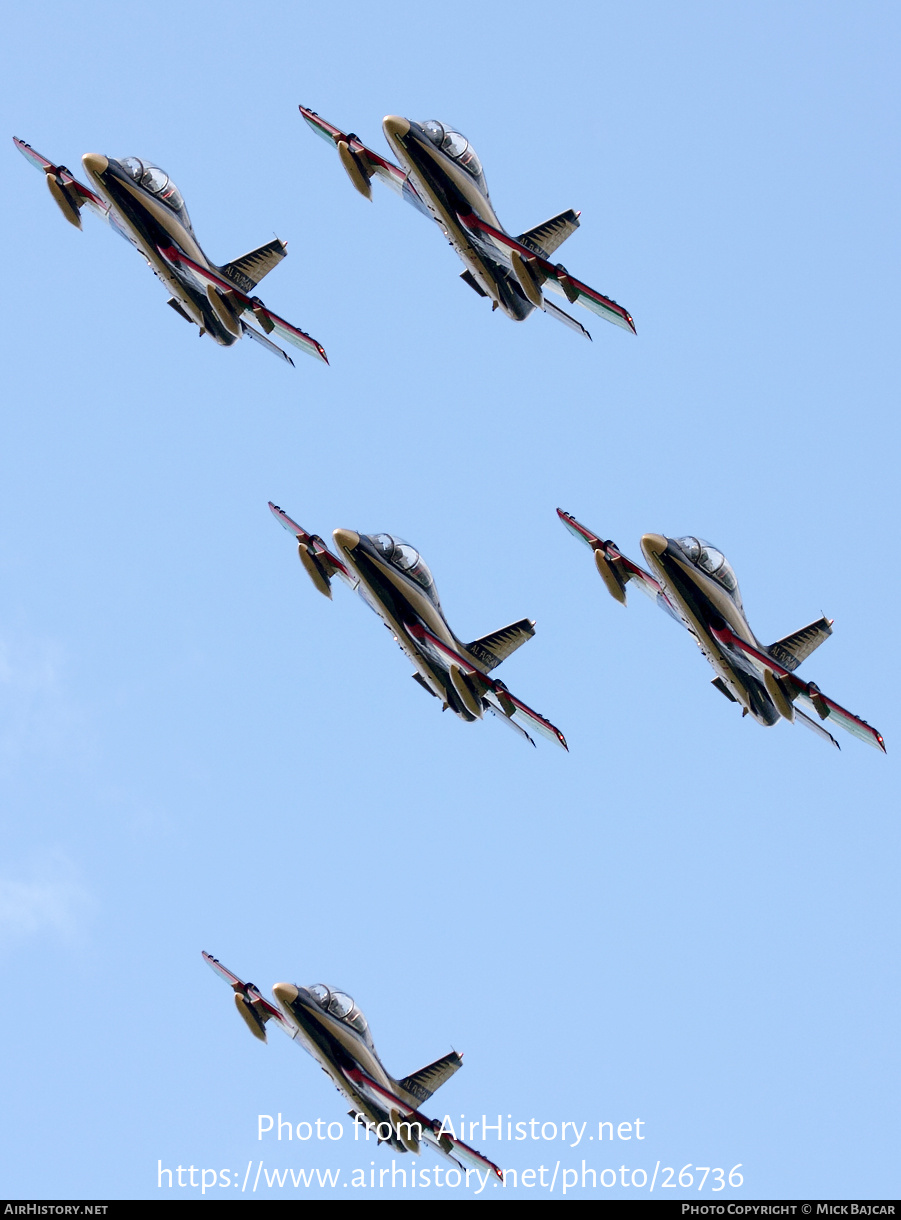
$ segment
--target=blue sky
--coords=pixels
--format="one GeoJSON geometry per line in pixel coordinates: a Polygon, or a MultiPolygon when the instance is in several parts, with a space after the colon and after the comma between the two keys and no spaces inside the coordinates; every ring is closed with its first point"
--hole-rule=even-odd
{"type": "MultiPolygon", "coordinates": [[[[257,1141],[257,1114],[340,1121],[347,1107],[311,1061],[274,1034],[265,1048],[249,1039],[200,949],[257,983],[334,981],[365,1010],[387,1069],[401,1077],[456,1046],[466,1066],[430,1103],[429,1113],[556,1122],[643,1121],[644,1143],[589,1144],[588,1167],[742,1166],[744,1185],[715,1197],[877,1197],[897,1194],[897,844],[893,528],[897,518],[897,9],[886,4],[577,4],[551,21],[545,5],[490,3],[458,16],[401,3],[391,9],[160,3],[143,13],[91,1],[76,7],[37,3],[8,17],[3,73],[8,131],[78,173],[84,151],[157,161],[183,190],[201,245],[219,263],[280,235],[290,255],[262,286],[265,303],[324,343],[331,368],[298,357],[294,371],[247,342],[222,351],[181,323],[137,255],[90,216],[76,234],[10,141],[4,170],[6,405],[0,493],[0,766],[6,795],[0,855],[0,951],[8,984],[5,1196],[184,1197],[200,1191],[157,1189],[157,1165],[229,1168],[389,1168],[392,1156],[341,1141],[289,1145],[257,1141]],[[383,152],[381,116],[439,117],[465,132],[480,154],[500,220],[517,233],[572,205],[583,217],[564,254],[571,271],[631,310],[637,339],[585,314],[593,345],[540,316],[514,326],[459,282],[460,265],[423,218],[382,189],[366,204],[296,111],[301,102],[383,152]],[[764,732],[720,697],[688,636],[639,597],[618,608],[554,513],[558,504],[637,559],[642,532],[701,533],[730,556],[757,636],[772,641],[827,612],[835,635],[800,671],[884,732],[887,758],[842,734],[842,753],[785,724],[764,732]],[[564,729],[572,753],[439,715],[374,617],[343,589],[319,598],[265,506],[270,498],[319,534],[339,526],[403,534],[425,553],[453,629],[468,640],[528,614],[537,637],[502,668],[510,689],[564,729]]],[[[486,1137],[475,1146],[508,1168],[581,1167],[583,1148],[486,1137]]],[[[268,1197],[392,1194],[377,1189],[266,1189],[268,1197]]],[[[713,1200],[705,1190],[655,1189],[655,1196],[713,1200]]],[[[645,1195],[639,1188],[598,1186],[590,1196],[645,1195]]]]}

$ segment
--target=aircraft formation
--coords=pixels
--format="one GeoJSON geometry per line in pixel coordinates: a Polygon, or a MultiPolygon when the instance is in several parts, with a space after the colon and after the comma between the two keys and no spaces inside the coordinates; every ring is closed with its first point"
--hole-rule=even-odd
{"type": "MultiPolygon", "coordinates": [[[[578,279],[552,257],[579,226],[579,214],[570,209],[514,237],[502,226],[490,198],[482,163],[467,138],[444,122],[386,116],[381,127],[395,162],[301,105],[303,121],[332,147],[355,189],[371,201],[373,180],[379,181],[436,224],[465,267],[460,278],[478,295],[515,322],[542,311],[587,338],[592,337],[577,319],[545,296],[547,290],[634,334],[633,318],[624,308],[578,279]]],[[[767,646],[755,637],[746,618],[735,573],[722,552],[699,537],[644,534],[640,545],[649,569],[640,566],[561,509],[556,510],[564,527],[592,550],[597,570],[610,596],[625,606],[629,587],[636,588],[687,629],[714,670],[716,690],[763,726],[795,722],[838,747],[827,726],[837,726],[884,752],[883,736],[795,672],[833,630],[825,616],[767,646]]],[[[246,337],[293,365],[273,336],[328,364],[320,342],[269,310],[255,293],[259,282],[286,257],[287,245],[277,238],[226,264],[214,264],[200,248],[180,190],[165,172],[145,159],[84,154],[85,184],[16,137],[15,148],[45,176],[49,192],[68,222],[79,228],[85,207],[136,247],[169,294],[168,304],[177,315],[224,347],[246,337]]],[[[463,722],[482,720],[486,711],[533,744],[536,734],[569,749],[561,730],[514,695],[492,672],[535,635],[535,623],[526,617],[467,642],[449,627],[431,571],[418,550],[396,534],[334,529],[332,549],[270,501],[274,518],[296,539],[300,561],[316,589],[330,599],[335,578],[357,593],[384,623],[411,666],[415,683],[463,722]]],[[[350,1104],[352,1117],[372,1128],[393,1151],[418,1153],[427,1145],[462,1167],[502,1176],[501,1169],[427,1118],[419,1108],[461,1067],[462,1057],[453,1051],[408,1077],[394,1079],[380,1062],[364,1015],[346,993],[321,985],[275,984],[275,1005],[205,952],[202,957],[233,990],[237,1009],[253,1036],[264,1041],[270,1021],[310,1052],[350,1104]]]]}

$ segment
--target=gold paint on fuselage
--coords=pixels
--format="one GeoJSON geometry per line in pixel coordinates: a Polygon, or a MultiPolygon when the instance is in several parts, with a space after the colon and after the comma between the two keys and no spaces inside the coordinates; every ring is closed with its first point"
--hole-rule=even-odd
{"type": "MultiPolygon", "coordinates": [[[[446,701],[449,681],[447,670],[435,666],[409,635],[404,625],[391,614],[378,592],[355,561],[354,552],[360,541],[360,535],[353,531],[337,529],[332,532],[335,543],[378,608],[378,614],[389,627],[396,640],[418,672],[422,675],[437,696],[446,701]]],[[[474,668],[481,669],[483,664],[470,654],[449,628],[441,613],[421,588],[377,554],[366,551],[366,558],[376,565],[382,577],[395,588],[411,605],[418,619],[422,621],[429,632],[472,664],[474,668]]]]}
{"type": "Polygon", "coordinates": [[[695,636],[702,651],[711,665],[747,713],[764,726],[770,723],[758,714],[748,693],[747,676],[733,666],[703,620],[698,619],[691,607],[680,595],[670,578],[660,556],[664,553],[700,591],[737,637],[757,649],[761,647],[742,612],[722,585],[695,565],[690,560],[667,548],[669,540],[658,534],[645,534],[641,540],[641,549],[653,573],[675,605],[685,624],[695,636]]]}
{"type": "MultiPolygon", "coordinates": [[[[520,320],[506,306],[497,289],[495,272],[471,243],[468,235],[457,220],[456,215],[448,210],[443,200],[418,173],[401,139],[410,135],[410,122],[398,116],[386,116],[383,122],[383,130],[387,140],[419,195],[432,214],[441,224],[458,255],[493,302],[514,320],[520,320]]],[[[423,141],[415,138],[417,149],[428,156],[436,165],[439,173],[450,179],[476,215],[494,228],[504,230],[487,196],[482,192],[473,176],[428,141],[423,141]]]]}
{"type": "MultiPolygon", "coordinates": [[[[109,167],[109,159],[99,154],[89,154],[82,156],[82,163],[90,179],[116,212],[119,222],[127,230],[132,241],[162,281],[201,329],[206,329],[206,321],[202,312],[191,298],[185,294],[184,287],[169,265],[161,256],[155,246],[150,246],[121,210],[106,186],[104,175],[109,167]]],[[[116,179],[116,183],[136,200],[192,260],[207,269],[218,271],[209,261],[191,232],[180,220],[177,214],[165,204],[156,199],[138,184],[124,176],[116,179]]],[[[228,345],[214,332],[207,332],[222,345],[228,345]]]]}
{"type": "Polygon", "coordinates": [[[385,1069],[374,1050],[367,1045],[363,1037],[340,1019],[325,1011],[312,1000],[308,1002],[300,995],[300,990],[295,984],[277,983],[273,988],[273,994],[287,1017],[299,1032],[296,1036],[332,1079],[336,1086],[374,1123],[384,1120],[384,1115],[373,1111],[370,1102],[356,1090],[332,1058],[325,1053],[298,1021],[297,1013],[292,1005],[300,1005],[305,1019],[318,1026],[331,1038],[336,1040],[354,1063],[374,1081],[387,1091],[391,1092],[415,1108],[419,1104],[385,1069]]]}

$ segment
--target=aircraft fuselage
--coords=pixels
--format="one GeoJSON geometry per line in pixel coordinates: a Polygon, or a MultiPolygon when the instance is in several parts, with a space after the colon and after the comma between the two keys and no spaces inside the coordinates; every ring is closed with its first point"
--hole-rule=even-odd
{"type": "MultiPolygon", "coordinates": [[[[346,1073],[357,1068],[388,1092],[406,1099],[400,1084],[386,1071],[372,1046],[355,1030],[322,1008],[305,988],[290,983],[278,983],[273,988],[273,993],[287,1017],[298,1028],[294,1038],[317,1061],[339,1090],[357,1111],[375,1127],[386,1123],[392,1133],[386,1141],[398,1152],[408,1151],[397,1134],[392,1116],[353,1086],[346,1073]]],[[[409,1097],[409,1102],[415,1106],[415,1098],[409,1097]]]]}
{"type": "Polygon", "coordinates": [[[675,612],[695,638],[704,655],[731,696],[760,724],[770,727],[782,717],[767,691],[760,674],[741,650],[722,645],[713,634],[725,625],[738,637],[762,652],[766,651],[753,634],[742,610],[720,583],[691,562],[674,541],[657,534],[646,534],[641,541],[642,551],[654,576],[662,585],[667,599],[675,612]]]}
{"type": "Polygon", "coordinates": [[[202,251],[193,234],[176,212],[145,189],[118,165],[116,161],[98,154],[86,154],[81,160],[90,180],[111,206],[110,221],[114,228],[137,248],[180,307],[177,311],[223,346],[233,345],[241,335],[240,322],[232,319],[224,300],[217,310],[212,307],[205,286],[196,281],[181,266],[175,268],[161,256],[159,251],[173,246],[200,266],[219,272],[202,251]]]}
{"type": "Polygon", "coordinates": [[[396,116],[387,116],[383,121],[384,134],[407,176],[420,202],[439,224],[481,291],[512,320],[522,321],[533,311],[534,307],[524,296],[515,278],[508,269],[493,257],[493,248],[487,240],[478,242],[459,224],[458,215],[472,213],[496,229],[504,231],[487,195],[473,176],[429,140],[418,123],[396,116]]]}
{"type": "Polygon", "coordinates": [[[478,718],[467,710],[451,681],[448,668],[439,663],[436,655],[425,652],[408,630],[409,625],[420,625],[448,647],[471,662],[476,669],[484,663],[471,655],[450,629],[443,615],[425,591],[414,580],[385,560],[367,538],[353,531],[338,529],[332,533],[340,555],[361,582],[357,591],[391,631],[395,640],[413,664],[421,683],[464,720],[471,721],[478,718]]]}

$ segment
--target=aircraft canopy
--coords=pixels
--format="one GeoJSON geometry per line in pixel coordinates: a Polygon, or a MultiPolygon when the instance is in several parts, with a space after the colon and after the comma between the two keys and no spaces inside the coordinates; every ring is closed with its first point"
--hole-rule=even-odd
{"type": "Polygon", "coordinates": [[[485,186],[482,165],[473,148],[462,134],[451,129],[436,120],[427,120],[420,124],[423,131],[431,141],[485,186]]]}
{"type": "Polygon", "coordinates": [[[126,157],[119,160],[119,165],[137,182],[181,216],[182,220],[190,226],[182,194],[164,171],[157,167],[133,157],[126,157]]]}
{"type": "Polygon", "coordinates": [[[720,583],[737,602],[741,605],[741,598],[734,570],[722,552],[702,539],[691,536],[676,539],[677,543],[690,560],[720,583]]]}
{"type": "Polygon", "coordinates": [[[345,993],[328,987],[322,984],[314,984],[307,989],[316,1002],[327,1012],[350,1026],[363,1036],[371,1044],[368,1022],[351,997],[345,993]]]}
{"type": "Polygon", "coordinates": [[[384,533],[366,536],[380,554],[390,563],[418,583],[426,592],[433,603],[438,604],[438,598],[433,578],[430,570],[417,550],[402,539],[384,533]]]}

